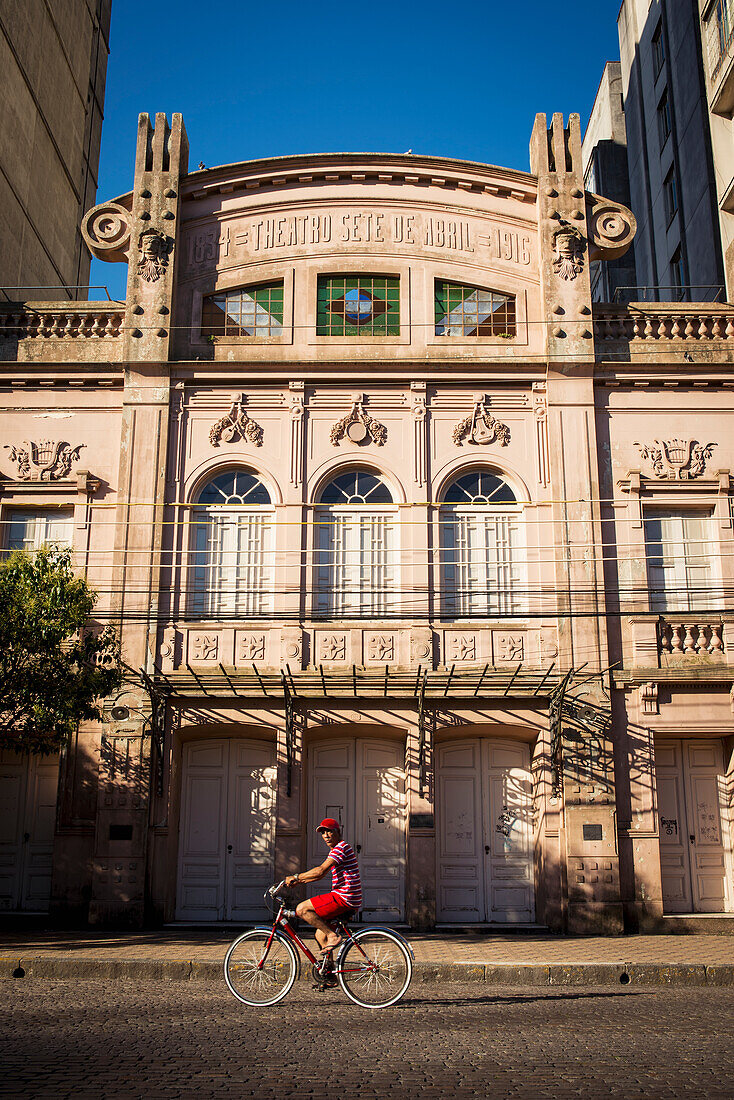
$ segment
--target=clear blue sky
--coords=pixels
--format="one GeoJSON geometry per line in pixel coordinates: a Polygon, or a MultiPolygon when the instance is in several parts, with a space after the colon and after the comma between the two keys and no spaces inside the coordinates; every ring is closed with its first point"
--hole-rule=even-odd
{"type": "MultiPolygon", "coordinates": [[[[329,151],[381,151],[450,156],[528,170],[528,141],[536,112],[579,112],[585,127],[605,61],[619,57],[616,21],[620,0],[602,0],[592,8],[575,0],[505,4],[477,0],[461,3],[429,2],[311,3],[253,3],[241,0],[113,0],[98,202],[131,189],[138,112],[182,112],[190,141],[190,165],[215,165],[266,156],[329,151]]],[[[114,298],[124,296],[126,266],[93,262],[91,281],[107,284],[114,298]]]]}

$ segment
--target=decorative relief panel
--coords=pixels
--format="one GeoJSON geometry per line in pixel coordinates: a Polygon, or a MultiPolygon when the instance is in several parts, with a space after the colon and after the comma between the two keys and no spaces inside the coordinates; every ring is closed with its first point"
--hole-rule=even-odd
{"type": "Polygon", "coordinates": [[[362,404],[362,395],[354,395],[352,407],[347,415],[333,425],[330,434],[330,440],[333,446],[338,446],[341,439],[346,438],[354,444],[360,444],[372,442],[379,446],[383,446],[387,438],[387,428],[364,411],[362,404]]]}
{"type": "Polygon", "coordinates": [[[495,663],[518,662],[525,660],[525,639],[523,633],[507,633],[494,631],[493,636],[493,655],[495,663]]]}
{"type": "Polygon", "coordinates": [[[716,444],[712,442],[703,445],[694,439],[687,440],[674,438],[669,440],[657,440],[644,444],[635,441],[634,446],[639,448],[641,457],[650,461],[655,476],[661,479],[684,480],[696,478],[704,473],[706,460],[711,458],[716,444]]]}
{"type": "Polygon", "coordinates": [[[220,658],[220,638],[218,633],[190,632],[189,637],[189,660],[201,662],[218,662],[220,658]]]}
{"type": "Polygon", "coordinates": [[[162,672],[168,672],[173,671],[177,666],[177,632],[171,623],[164,629],[159,652],[159,656],[162,672]]]}
{"type": "Polygon", "coordinates": [[[333,633],[319,633],[317,637],[317,662],[337,663],[346,662],[347,658],[348,641],[346,633],[333,633]]]}
{"type": "Polygon", "coordinates": [[[8,444],[3,445],[10,451],[9,458],[17,467],[17,479],[23,481],[49,481],[63,479],[70,474],[72,462],[78,461],[82,450],[87,444],[80,444],[73,447],[67,442],[46,440],[36,442],[28,440],[17,446],[8,444]]]}
{"type": "Polygon", "coordinates": [[[263,446],[263,428],[249,417],[242,406],[242,396],[234,400],[228,413],[213,425],[210,432],[209,439],[212,446],[219,446],[220,442],[230,443],[242,438],[257,447],[263,446]]]}
{"type": "Polygon", "coordinates": [[[414,441],[413,474],[414,482],[420,486],[424,485],[426,480],[426,420],[427,416],[426,401],[426,382],[411,382],[411,411],[414,427],[414,441]]]}
{"type": "Polygon", "coordinates": [[[281,629],[281,662],[283,665],[287,664],[302,668],[304,649],[304,641],[303,634],[300,628],[294,627],[281,629]]]}
{"type": "Polygon", "coordinates": [[[434,647],[432,630],[426,628],[416,628],[411,631],[411,664],[433,667],[433,651],[434,647]]]}
{"type": "Polygon", "coordinates": [[[304,381],[291,381],[288,386],[291,392],[290,399],[290,423],[291,427],[290,446],[290,483],[295,486],[301,486],[303,475],[303,425],[305,412],[304,393],[304,381]]]}
{"type": "Polygon", "coordinates": [[[452,436],[454,443],[459,447],[464,442],[479,445],[487,445],[497,442],[501,446],[507,446],[510,441],[510,430],[507,425],[494,418],[487,408],[484,399],[484,395],[475,395],[473,413],[458,423],[454,429],[452,436]]]}
{"type": "Polygon", "coordinates": [[[368,633],[366,636],[366,657],[369,662],[382,663],[393,663],[396,658],[396,640],[394,634],[378,633],[368,633]]]}
{"type": "Polygon", "coordinates": [[[266,660],[266,634],[259,632],[237,632],[236,663],[243,664],[266,660]]]}
{"type": "Polygon", "coordinates": [[[478,658],[477,636],[473,633],[446,633],[446,662],[475,662],[478,658]]]}

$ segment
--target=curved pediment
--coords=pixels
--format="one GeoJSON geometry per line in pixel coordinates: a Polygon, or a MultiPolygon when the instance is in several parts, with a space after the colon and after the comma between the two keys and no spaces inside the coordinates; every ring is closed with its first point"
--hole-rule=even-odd
{"type": "MultiPolygon", "coordinates": [[[[145,115],[140,121],[135,192],[90,210],[82,230],[92,251],[101,258],[132,262],[133,316],[144,317],[146,300],[168,294],[175,320],[170,332],[175,358],[237,359],[237,344],[250,344],[249,356],[268,360],[276,343],[282,358],[330,359],[341,343],[358,343],[367,359],[400,358],[409,344],[412,353],[442,359],[450,346],[469,358],[541,355],[549,326],[552,338],[573,341],[582,355],[585,350],[589,260],[621,255],[634,235],[634,218],[625,208],[584,191],[578,168],[578,118],[573,118],[567,135],[556,118],[548,135],[540,115],[530,144],[534,174],[449,158],[381,153],[333,153],[262,159],[187,172],[185,130],[177,115],[169,139],[163,115],[153,131],[145,115]],[[355,323],[350,298],[356,295],[361,313],[355,323]],[[374,314],[387,317],[386,324],[365,324],[374,314]],[[267,324],[249,324],[244,315],[264,317],[267,324]]],[[[158,330],[142,321],[134,325],[139,338],[158,330]]],[[[157,335],[169,338],[163,325],[157,335]]]]}

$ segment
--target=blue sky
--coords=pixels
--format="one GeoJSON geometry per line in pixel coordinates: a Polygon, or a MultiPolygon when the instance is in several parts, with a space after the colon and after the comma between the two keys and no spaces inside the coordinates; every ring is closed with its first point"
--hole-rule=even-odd
{"type": "MultiPolygon", "coordinates": [[[[113,0],[98,201],[108,200],[132,187],[137,113],[183,112],[190,143],[190,165],[214,165],[266,156],[329,151],[404,151],[478,160],[528,171],[528,141],[536,112],[577,111],[586,125],[605,61],[619,56],[616,20],[620,0],[599,0],[592,17],[584,3],[558,0],[552,5],[533,0],[517,5],[474,0],[464,4],[394,2],[301,4],[288,0],[263,5],[231,0],[113,0]]],[[[90,281],[107,284],[113,297],[124,296],[125,266],[94,263],[90,281]]]]}

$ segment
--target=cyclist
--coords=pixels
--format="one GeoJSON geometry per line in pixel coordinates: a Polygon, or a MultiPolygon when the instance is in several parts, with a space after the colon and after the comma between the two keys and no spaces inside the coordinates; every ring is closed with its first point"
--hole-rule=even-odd
{"type": "Polygon", "coordinates": [[[357,858],[351,846],[342,839],[339,821],[326,817],[317,828],[329,849],[328,856],[321,865],[295,875],[288,876],[285,881],[288,887],[301,883],[317,882],[331,870],[332,876],[332,892],[304,900],[296,907],[296,914],[315,928],[315,936],[321,950],[321,955],[326,955],[342,942],[342,938],[327,921],[331,919],[346,917],[362,906],[361,883],[357,858]]]}

